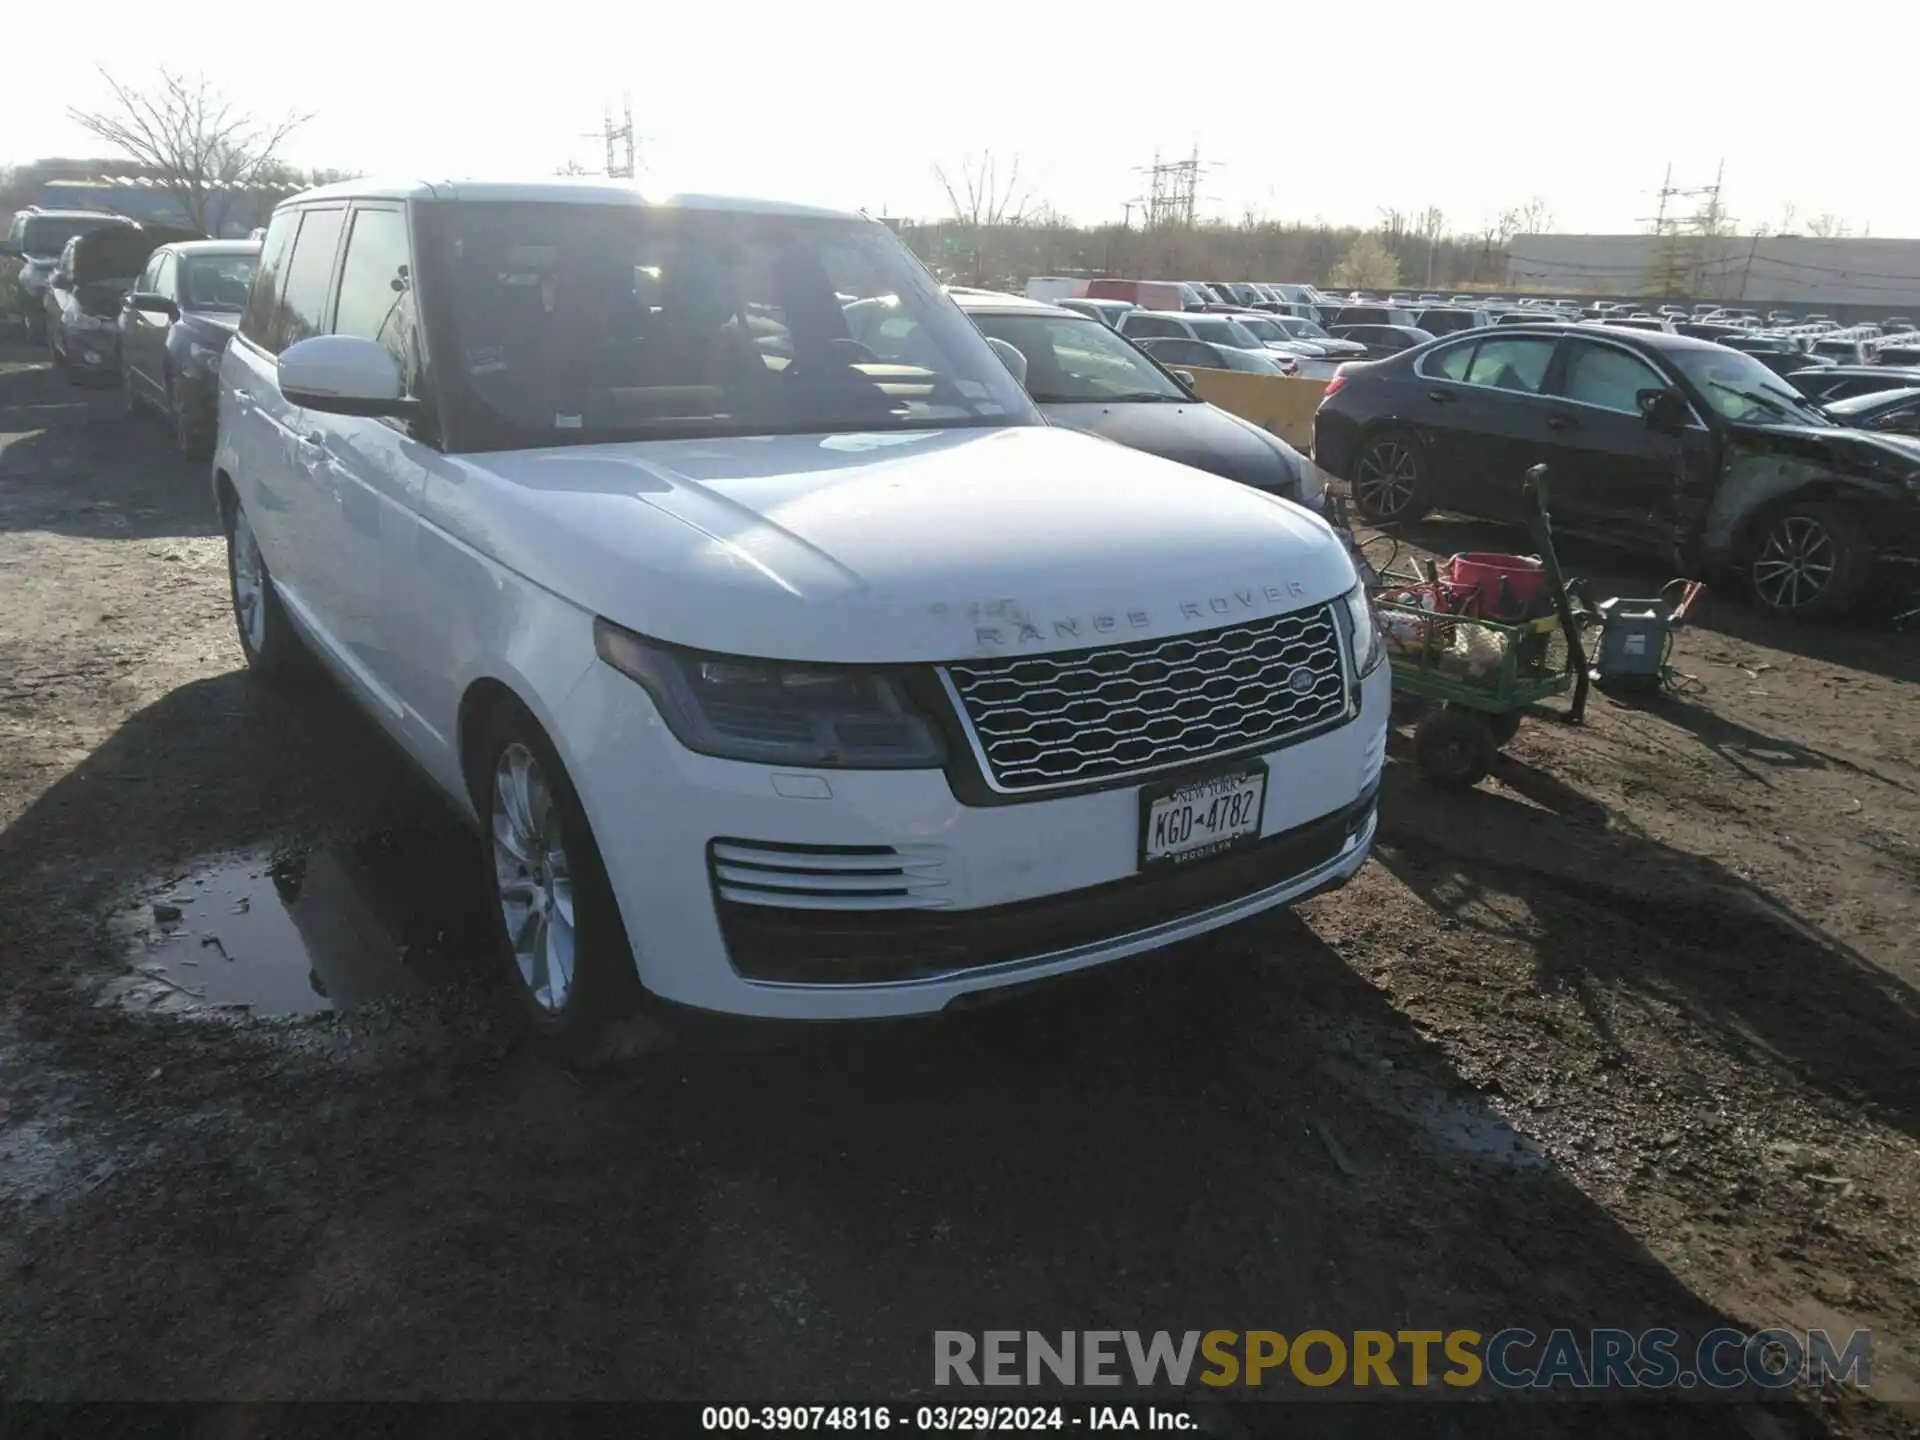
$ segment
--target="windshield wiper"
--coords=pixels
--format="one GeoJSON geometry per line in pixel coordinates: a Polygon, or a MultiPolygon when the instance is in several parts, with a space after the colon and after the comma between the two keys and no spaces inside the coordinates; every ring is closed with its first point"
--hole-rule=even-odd
{"type": "Polygon", "coordinates": [[[1789,419],[1802,418],[1786,405],[1775,398],[1763,393],[1729,385],[1716,380],[1711,382],[1716,388],[1740,398],[1761,409],[1789,419]]]}

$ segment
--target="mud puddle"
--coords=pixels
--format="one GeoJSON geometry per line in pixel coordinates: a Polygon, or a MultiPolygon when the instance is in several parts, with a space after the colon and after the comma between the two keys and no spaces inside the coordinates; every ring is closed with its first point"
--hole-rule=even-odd
{"type": "Polygon", "coordinates": [[[356,1008],[377,1000],[487,973],[483,901],[470,839],[454,831],[389,830],[296,850],[259,850],[208,856],[185,871],[156,878],[116,920],[132,969],[109,989],[113,1000],[137,1009],[224,1010],[261,1016],[294,1016],[356,1008]]]}

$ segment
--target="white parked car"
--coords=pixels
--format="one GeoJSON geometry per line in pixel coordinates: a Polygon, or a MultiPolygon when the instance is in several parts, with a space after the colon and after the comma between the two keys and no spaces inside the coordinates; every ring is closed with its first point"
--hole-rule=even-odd
{"type": "Polygon", "coordinates": [[[315,658],[480,829],[498,949],[534,1026],[573,1041],[635,1005],[659,1000],[741,1015],[844,1019],[937,1011],[969,994],[1141,953],[1343,883],[1367,856],[1385,733],[1389,684],[1370,610],[1344,547],[1324,521],[1291,503],[1163,459],[1046,425],[996,352],[885,226],[851,214],[701,197],[649,204],[627,188],[577,183],[382,185],[359,181],[299,195],[273,213],[249,307],[223,361],[214,484],[229,538],[233,602],[246,661],[264,677],[291,677],[315,658]],[[911,363],[880,361],[849,335],[844,305],[884,299],[923,340],[911,363]]]}

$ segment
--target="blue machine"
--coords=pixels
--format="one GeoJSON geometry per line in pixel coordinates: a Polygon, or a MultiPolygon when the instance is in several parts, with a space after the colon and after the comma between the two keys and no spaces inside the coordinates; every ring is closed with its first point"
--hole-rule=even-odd
{"type": "Polygon", "coordinates": [[[1667,679],[1667,661],[1675,634],[1701,588],[1698,582],[1682,582],[1682,595],[1676,604],[1663,595],[1647,599],[1619,597],[1601,601],[1596,608],[1600,617],[1600,635],[1594,650],[1593,681],[1603,689],[1619,691],[1649,691],[1658,689],[1667,679]]]}

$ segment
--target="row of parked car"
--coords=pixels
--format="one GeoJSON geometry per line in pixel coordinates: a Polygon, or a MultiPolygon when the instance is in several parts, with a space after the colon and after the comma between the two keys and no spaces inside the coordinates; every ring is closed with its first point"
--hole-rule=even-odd
{"type": "Polygon", "coordinates": [[[11,299],[31,338],[47,344],[55,364],[75,383],[120,384],[130,411],[149,409],[163,417],[175,445],[185,454],[201,458],[211,452],[216,429],[216,382],[219,360],[246,304],[260,252],[258,241],[213,240],[197,231],[139,223],[111,213],[30,209],[16,213],[1,253],[20,261],[11,299]]]}

